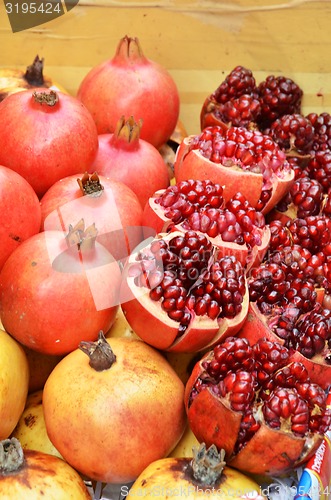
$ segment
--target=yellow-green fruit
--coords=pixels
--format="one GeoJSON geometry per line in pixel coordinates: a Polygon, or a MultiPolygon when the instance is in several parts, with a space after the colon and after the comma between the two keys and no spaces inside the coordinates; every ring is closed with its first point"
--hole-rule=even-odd
{"type": "Polygon", "coordinates": [[[174,449],[169,455],[169,457],[178,457],[176,458],[192,457],[192,452],[193,448],[198,447],[199,443],[197,439],[193,433],[189,425],[187,425],[183,435],[177,445],[174,449]]]}
{"type": "Polygon", "coordinates": [[[0,423],[0,439],[8,438],[14,429],[24,409],[28,393],[29,377],[29,367],[26,355],[21,345],[3,330],[0,330],[0,423]]]}
{"type": "Polygon", "coordinates": [[[53,455],[62,458],[61,454],[57,450],[50,440],[47,433],[45,423],[42,402],[42,397],[43,391],[39,390],[29,395],[27,399],[25,408],[13,433],[11,435],[19,440],[23,449],[28,449],[35,450],[53,455]]]}
{"type": "Polygon", "coordinates": [[[121,308],[119,308],[116,317],[115,321],[110,330],[106,333],[106,338],[115,338],[124,337],[128,338],[139,339],[139,338],[135,333],[127,321],[123,312],[121,308]]]}
{"type": "Polygon", "coordinates": [[[245,499],[264,500],[267,498],[261,494],[260,487],[255,481],[236,470],[229,467],[225,466],[218,480],[213,484],[207,484],[194,478],[190,466],[192,458],[181,458],[169,457],[151,463],[140,475],[133,484],[126,498],[128,500],[135,500],[138,498],[144,498],[144,500],[152,500],[157,496],[158,500],[176,500],[180,497],[190,500],[204,499],[213,500],[234,500],[245,499]]]}

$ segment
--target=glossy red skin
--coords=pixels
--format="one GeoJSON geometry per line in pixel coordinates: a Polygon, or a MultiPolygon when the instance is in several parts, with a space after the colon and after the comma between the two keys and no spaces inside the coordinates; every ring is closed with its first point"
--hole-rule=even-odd
{"type": "MultiPolygon", "coordinates": [[[[256,343],[259,338],[265,337],[274,342],[276,341],[284,345],[284,340],[274,334],[268,326],[263,315],[259,311],[255,303],[250,303],[248,310],[247,318],[240,331],[237,337],[245,337],[252,344],[256,343]]],[[[309,376],[312,382],[316,383],[326,390],[331,383],[331,365],[325,364],[319,355],[311,359],[307,358],[297,351],[290,352],[289,362],[295,361],[304,364],[309,374],[309,376]]]]}
{"type": "Polygon", "coordinates": [[[103,62],[90,70],[82,81],[78,90],[77,96],[87,107],[95,121],[99,134],[110,133],[114,132],[118,121],[121,116],[133,116],[137,120],[143,119],[143,124],[140,137],[158,148],[168,140],[175,128],[179,114],[179,93],[175,82],[167,70],[157,63],[145,57],[132,40],[128,46],[125,39],[122,39],[113,58],[103,62]]]}
{"type": "Polygon", "coordinates": [[[109,179],[103,176],[98,176],[104,189],[100,197],[90,197],[84,196],[79,187],[77,180],[84,175],[80,174],[67,177],[54,184],[45,194],[40,201],[42,222],[41,229],[54,229],[61,230],[67,233],[70,224],[74,225],[83,217],[86,227],[95,222],[98,232],[97,240],[107,248],[117,260],[125,260],[135,246],[139,244],[143,238],[142,225],[142,208],[137,197],[128,186],[121,182],[109,179]]]}
{"type": "Polygon", "coordinates": [[[115,320],[118,304],[117,292],[120,280],[120,272],[117,264],[103,247],[97,243],[91,253],[80,252],[64,253],[67,248],[61,231],[46,231],[33,236],[23,243],[14,251],[6,262],[0,274],[0,312],[3,325],[6,331],[25,346],[45,354],[64,355],[76,348],[81,340],[95,340],[100,330],[107,332],[115,320]],[[84,267],[81,263],[80,258],[84,260],[84,267]]]}
{"type": "MultiPolygon", "coordinates": [[[[14,170],[24,177],[31,185],[40,198],[50,186],[60,179],[69,175],[86,171],[94,159],[98,146],[97,130],[94,121],[85,107],[79,100],[72,96],[58,92],[59,100],[54,106],[50,106],[36,102],[33,97],[33,90],[26,90],[9,96],[0,103],[0,163],[14,170]]],[[[42,89],[47,93],[50,91],[42,89]]]]}
{"type": "Polygon", "coordinates": [[[169,185],[170,181],[167,166],[158,150],[150,143],[142,139],[137,139],[130,142],[123,138],[118,137],[114,134],[102,134],[98,136],[99,144],[99,148],[95,159],[89,171],[92,174],[95,170],[99,174],[124,183],[136,194],[141,204],[142,208],[144,208],[148,200],[157,190],[165,188],[169,185]]]}
{"type": "Polygon", "coordinates": [[[32,187],[24,178],[14,171],[5,167],[0,165],[0,198],[1,214],[0,235],[0,271],[5,262],[10,255],[20,244],[31,236],[39,232],[41,220],[41,210],[38,198],[32,187]]]}
{"type": "Polygon", "coordinates": [[[279,431],[272,429],[263,422],[252,438],[240,451],[236,456],[234,452],[234,447],[238,435],[242,414],[231,409],[226,398],[219,398],[207,389],[200,392],[189,406],[189,401],[192,388],[201,372],[201,360],[195,366],[185,387],[185,405],[190,427],[199,442],[205,442],[207,447],[214,443],[220,449],[224,449],[226,453],[226,461],[229,466],[237,468],[242,471],[254,474],[271,475],[279,475],[288,472],[309,458],[316,450],[323,439],[323,435],[314,435],[309,448],[305,448],[305,439],[295,436],[288,432],[279,431]]]}

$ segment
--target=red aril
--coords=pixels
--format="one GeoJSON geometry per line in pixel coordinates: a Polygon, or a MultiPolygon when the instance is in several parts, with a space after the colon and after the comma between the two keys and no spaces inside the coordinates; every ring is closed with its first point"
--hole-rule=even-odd
{"type": "Polygon", "coordinates": [[[121,306],[128,322],[136,334],[147,343],[159,349],[178,352],[196,352],[214,344],[222,338],[237,333],[246,318],[248,307],[245,269],[235,256],[218,256],[218,250],[204,234],[190,230],[185,232],[176,231],[158,234],[155,238],[130,256],[123,272],[123,280],[121,290],[121,306]]]}
{"type": "Polygon", "coordinates": [[[0,200],[2,219],[0,226],[0,271],[9,256],[20,244],[31,236],[39,232],[41,220],[41,211],[38,198],[32,187],[21,175],[10,169],[0,165],[0,200]]]}
{"type": "Polygon", "coordinates": [[[118,121],[122,115],[139,117],[143,122],[141,133],[141,138],[158,148],[168,140],[176,126],[179,115],[179,94],[175,82],[166,69],[159,64],[145,57],[138,39],[126,36],[119,41],[115,55],[110,59],[94,67],[83,79],[78,90],[77,96],[85,105],[91,113],[96,124],[99,134],[114,133],[118,121]]]}
{"type": "Polygon", "coordinates": [[[118,304],[118,291],[121,275],[118,264],[106,249],[95,240],[96,232],[95,225],[85,229],[84,222],[80,221],[65,237],[63,231],[45,231],[31,237],[20,245],[7,260],[0,274],[0,317],[5,330],[17,340],[26,346],[39,352],[56,355],[62,355],[76,349],[82,339],[96,340],[100,330],[107,332],[115,320],[118,304]]]}
{"type": "Polygon", "coordinates": [[[294,173],[286,159],[286,155],[270,137],[256,130],[248,130],[243,127],[234,127],[226,128],[219,126],[205,128],[199,135],[192,135],[183,140],[177,151],[175,165],[175,177],[177,182],[188,179],[208,179],[223,186],[223,194],[225,201],[230,200],[237,192],[241,192],[253,207],[267,214],[289,190],[294,179],[294,173]]]}
{"type": "Polygon", "coordinates": [[[98,228],[97,241],[104,245],[117,260],[126,259],[130,253],[140,242],[143,238],[142,223],[142,208],[137,197],[133,191],[122,182],[113,180],[103,176],[99,176],[95,173],[90,175],[86,173],[80,176],[74,175],[62,179],[54,184],[45,194],[40,201],[42,218],[42,230],[59,230],[67,232],[70,225],[74,225],[77,220],[77,216],[84,219],[86,225],[96,224],[98,228]]]}
{"type": "Polygon", "coordinates": [[[217,345],[196,364],[186,385],[185,402],[189,424],[198,441],[205,442],[207,446],[215,444],[218,449],[224,449],[226,453],[225,458],[229,465],[249,473],[268,475],[281,475],[304,463],[316,450],[323,439],[323,435],[331,423],[331,415],[326,403],[326,392],[317,384],[312,382],[304,366],[298,362],[291,362],[289,350],[279,343],[262,338],[255,343],[249,343],[247,339],[231,337],[217,345]]]}
{"type": "Polygon", "coordinates": [[[60,179],[69,175],[86,171],[90,166],[96,154],[98,146],[97,130],[90,113],[80,101],[74,97],[60,92],[45,89],[41,91],[27,90],[10,95],[0,103],[0,164],[8,167],[22,175],[31,185],[40,198],[50,186],[60,179]]]}
{"type": "Polygon", "coordinates": [[[157,232],[165,232],[176,229],[181,231],[192,230],[204,233],[218,247],[219,255],[235,255],[247,271],[250,267],[260,264],[267,250],[270,238],[270,232],[263,215],[252,207],[243,195],[239,192],[225,204],[223,196],[223,187],[209,180],[196,180],[190,179],[154,193],[145,207],[143,217],[144,227],[152,227],[157,232]]]}
{"type": "Polygon", "coordinates": [[[98,172],[98,174],[123,183],[127,185],[137,196],[143,208],[149,197],[153,195],[155,191],[165,188],[169,185],[170,180],[167,166],[163,158],[157,149],[150,143],[140,138],[141,126],[141,122],[137,123],[132,116],[126,120],[122,117],[117,124],[116,129],[113,134],[100,134],[98,138],[99,142],[99,148],[95,159],[89,171],[91,172],[98,172]]]}

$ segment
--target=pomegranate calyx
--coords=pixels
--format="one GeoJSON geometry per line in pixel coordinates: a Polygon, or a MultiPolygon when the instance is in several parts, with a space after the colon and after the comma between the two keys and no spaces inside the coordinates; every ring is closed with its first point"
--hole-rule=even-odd
{"type": "Polygon", "coordinates": [[[24,455],[22,447],[18,439],[14,437],[5,439],[0,442],[0,473],[1,475],[14,472],[19,470],[23,466],[24,462],[24,455]]]}
{"type": "Polygon", "coordinates": [[[89,226],[86,229],[84,219],[81,219],[75,226],[69,225],[69,230],[66,236],[66,240],[69,247],[77,246],[78,250],[87,250],[95,248],[95,243],[97,236],[98,231],[97,230],[94,223],[89,226]]]}
{"type": "Polygon", "coordinates": [[[95,171],[92,175],[85,172],[82,178],[78,178],[77,181],[81,191],[85,197],[86,196],[97,197],[101,195],[104,189],[104,187],[101,183],[98,175],[95,171]]]}
{"type": "Polygon", "coordinates": [[[129,144],[135,143],[139,142],[140,132],[143,122],[141,118],[137,123],[132,115],[126,120],[125,119],[124,114],[120,118],[117,123],[116,128],[112,137],[112,140],[119,139],[123,140],[129,144]]]}
{"type": "Polygon", "coordinates": [[[48,106],[52,107],[56,105],[59,101],[59,97],[57,93],[53,90],[49,90],[51,91],[34,91],[32,95],[33,98],[35,102],[41,104],[41,105],[45,104],[48,106]]]}
{"type": "Polygon", "coordinates": [[[103,331],[100,330],[97,341],[93,342],[85,341],[81,341],[79,345],[79,349],[83,352],[88,355],[89,359],[89,364],[94,370],[98,371],[102,371],[110,369],[113,364],[116,360],[116,356],[113,351],[111,347],[107,341],[104,335],[103,331]]]}
{"type": "Polygon", "coordinates": [[[132,37],[125,35],[122,39],[121,38],[117,47],[113,61],[115,60],[119,62],[123,61],[124,64],[131,63],[135,63],[139,61],[147,60],[143,52],[138,37],[132,37]]]}
{"type": "Polygon", "coordinates": [[[190,463],[190,466],[192,470],[193,476],[199,483],[207,487],[215,484],[220,477],[226,464],[224,460],[225,454],[225,450],[218,451],[216,446],[213,444],[207,449],[205,443],[200,443],[199,447],[193,447],[193,458],[190,463]]]}
{"type": "Polygon", "coordinates": [[[38,55],[37,55],[34,60],[32,64],[27,67],[24,75],[24,79],[28,82],[29,85],[37,87],[41,87],[44,85],[45,81],[43,75],[44,62],[44,58],[40,59],[38,55]]]}

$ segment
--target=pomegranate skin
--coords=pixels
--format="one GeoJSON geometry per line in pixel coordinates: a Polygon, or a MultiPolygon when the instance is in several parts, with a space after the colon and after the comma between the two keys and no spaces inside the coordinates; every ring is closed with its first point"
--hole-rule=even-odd
{"type": "Polygon", "coordinates": [[[72,248],[68,249],[63,233],[59,231],[44,231],[33,236],[21,244],[11,255],[6,262],[0,274],[0,312],[1,320],[6,331],[25,346],[45,354],[62,355],[72,351],[82,339],[95,340],[100,330],[107,331],[115,321],[118,305],[117,293],[121,277],[118,264],[104,247],[96,242],[95,247],[91,252],[71,252],[72,248]]]}
{"type": "Polygon", "coordinates": [[[177,87],[173,79],[165,68],[144,56],[137,38],[125,37],[120,40],[114,57],[94,67],[83,79],[78,90],[77,96],[85,105],[92,115],[99,134],[114,133],[117,122],[122,115],[140,117],[143,121],[143,126],[141,132],[141,138],[149,142],[158,148],[168,140],[176,126],[179,115],[179,95],[177,87]]]}
{"type": "Polygon", "coordinates": [[[20,175],[16,172],[10,169],[0,165],[0,200],[2,215],[2,222],[0,226],[0,270],[12,252],[24,241],[31,236],[39,232],[41,219],[41,210],[38,198],[31,185],[20,175]]]}
{"type": "MultiPolygon", "coordinates": [[[[229,201],[239,190],[255,209],[256,208],[260,198],[263,186],[263,178],[262,174],[249,171],[244,171],[238,168],[230,168],[225,166],[220,163],[215,163],[206,158],[197,150],[190,150],[191,143],[195,136],[190,136],[184,139],[177,150],[174,167],[176,182],[188,179],[208,179],[224,186],[224,190],[223,194],[225,202],[229,201]]],[[[294,171],[290,170],[281,176],[273,175],[271,180],[272,190],[271,196],[261,211],[266,215],[282,199],[289,190],[294,180],[294,171]]]]}
{"type": "MultiPolygon", "coordinates": [[[[34,90],[27,90],[10,95],[0,103],[0,164],[5,166],[17,172],[29,182],[40,198],[50,186],[65,176],[78,173],[87,169],[95,158],[98,146],[97,130],[92,118],[84,105],[77,98],[58,92],[58,101],[53,105],[37,102],[33,96],[34,90]]],[[[45,90],[40,94],[47,95],[53,91],[45,90]]]]}
{"type": "Polygon", "coordinates": [[[123,183],[127,185],[137,196],[143,208],[155,191],[165,188],[169,185],[169,178],[168,169],[159,151],[151,144],[143,139],[139,139],[133,143],[118,137],[114,134],[102,134],[98,136],[99,146],[97,155],[89,171],[91,173],[98,172],[98,174],[123,183]]]}
{"type": "Polygon", "coordinates": [[[70,224],[75,225],[79,218],[83,218],[86,226],[95,223],[98,230],[97,241],[105,246],[112,255],[118,260],[125,260],[132,250],[143,239],[142,222],[142,208],[137,197],[133,191],[122,182],[113,180],[103,176],[99,176],[99,181],[103,189],[100,196],[84,196],[78,184],[78,179],[83,178],[83,174],[69,176],[58,181],[46,192],[40,201],[41,209],[41,230],[58,230],[67,232],[70,224]]]}

